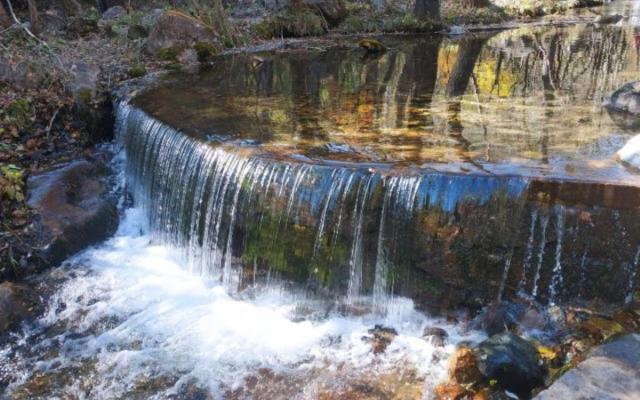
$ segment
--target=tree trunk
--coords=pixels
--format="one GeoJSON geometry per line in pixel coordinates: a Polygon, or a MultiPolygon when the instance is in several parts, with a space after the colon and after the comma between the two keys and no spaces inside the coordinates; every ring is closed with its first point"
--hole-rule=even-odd
{"type": "Polygon", "coordinates": [[[440,21],[440,0],[416,0],[414,10],[414,14],[417,18],[422,19],[430,19],[434,21],[440,21]]]}
{"type": "Polygon", "coordinates": [[[11,26],[12,24],[12,20],[10,16],[8,14],[6,10],[4,5],[0,1],[0,27],[5,28],[5,29],[11,26]]]}
{"type": "Polygon", "coordinates": [[[35,34],[39,33],[40,29],[40,24],[39,15],[35,1],[36,0],[27,0],[28,6],[29,15],[31,24],[31,31],[35,34]]]}
{"type": "Polygon", "coordinates": [[[463,39],[458,49],[457,57],[445,90],[446,97],[452,97],[462,95],[466,90],[470,78],[477,60],[484,45],[487,40],[486,38],[472,38],[468,39],[463,39]]]}

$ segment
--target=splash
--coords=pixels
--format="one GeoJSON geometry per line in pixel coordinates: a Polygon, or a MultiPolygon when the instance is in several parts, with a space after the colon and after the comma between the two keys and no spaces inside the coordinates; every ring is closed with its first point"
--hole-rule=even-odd
{"type": "MultiPolygon", "coordinates": [[[[75,257],[55,275],[65,273],[69,277],[52,299],[47,312],[10,351],[0,350],[0,361],[12,367],[13,381],[7,393],[20,393],[23,385],[40,374],[70,374],[63,384],[50,389],[50,396],[79,396],[90,386],[90,398],[109,398],[134,396],[144,382],[155,382],[156,386],[150,397],[178,396],[192,384],[204,388],[215,398],[226,398],[232,390],[246,390],[247,384],[262,369],[268,369],[271,374],[296,381],[302,377],[306,383],[294,392],[296,399],[316,399],[320,390],[345,379],[344,373],[337,373],[338,366],[349,374],[370,376],[410,365],[425,384],[426,392],[446,374],[446,360],[460,340],[479,340],[483,337],[475,333],[464,334],[456,327],[416,312],[408,299],[397,299],[393,304],[394,313],[383,318],[370,313],[356,317],[326,312],[324,303],[306,295],[275,286],[265,287],[251,293],[234,296],[221,284],[203,279],[183,268],[187,261],[176,248],[156,243],[146,230],[146,217],[143,209],[128,209],[116,237],[103,245],[75,257]],[[361,339],[375,323],[394,327],[399,334],[385,354],[373,356],[370,344],[361,339]],[[450,334],[446,346],[438,348],[422,337],[423,328],[434,325],[441,326],[450,334]],[[87,368],[76,375],[72,372],[80,364],[87,368]],[[28,356],[33,349],[39,352],[38,356],[28,356]]],[[[271,383],[261,381],[265,392],[271,383]]]]}

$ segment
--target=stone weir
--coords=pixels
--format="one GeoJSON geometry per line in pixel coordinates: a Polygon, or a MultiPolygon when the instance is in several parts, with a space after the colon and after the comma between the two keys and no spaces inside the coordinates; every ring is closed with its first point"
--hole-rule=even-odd
{"type": "Polygon", "coordinates": [[[297,283],[310,292],[333,297],[353,307],[361,305],[385,310],[391,296],[409,296],[421,307],[436,312],[459,307],[480,307],[500,298],[527,297],[545,303],[562,304],[593,301],[620,303],[631,300],[640,280],[640,187],[618,184],[473,172],[444,172],[425,167],[402,167],[371,163],[323,162],[303,157],[277,155],[245,142],[217,143],[188,135],[154,118],[141,109],[124,102],[117,107],[119,138],[126,153],[127,184],[136,204],[145,210],[157,239],[180,248],[193,271],[221,281],[233,292],[274,278],[297,283]]]}

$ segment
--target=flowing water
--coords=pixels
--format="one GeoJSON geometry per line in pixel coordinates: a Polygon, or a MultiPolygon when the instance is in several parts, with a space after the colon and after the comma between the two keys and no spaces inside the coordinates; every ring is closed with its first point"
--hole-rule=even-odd
{"type": "Polygon", "coordinates": [[[195,76],[175,76],[136,97],[118,104],[114,169],[119,172],[123,202],[121,225],[113,238],[74,257],[35,281],[49,293],[45,313],[0,342],[0,396],[11,398],[217,398],[248,399],[431,398],[435,384],[446,375],[446,360],[459,342],[484,339],[464,318],[436,318],[463,310],[474,312],[493,301],[523,297],[541,304],[629,301],[638,287],[640,256],[640,175],[619,163],[613,155],[635,134],[601,106],[606,95],[640,72],[636,3],[621,0],[606,10],[628,15],[620,26],[531,27],[459,38],[388,38],[389,52],[372,57],[342,46],[323,51],[274,52],[262,55],[264,62],[257,66],[244,54],[219,58],[211,69],[195,76]],[[372,352],[376,325],[395,329],[398,334],[382,354],[372,352]],[[422,333],[430,327],[442,327],[449,334],[443,346],[422,333]]]}

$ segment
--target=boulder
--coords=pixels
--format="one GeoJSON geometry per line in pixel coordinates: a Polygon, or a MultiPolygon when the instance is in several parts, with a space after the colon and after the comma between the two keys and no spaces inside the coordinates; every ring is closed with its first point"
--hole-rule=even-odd
{"type": "Polygon", "coordinates": [[[640,125],[640,119],[637,117],[640,116],[640,81],[636,81],[627,83],[613,93],[604,103],[604,105],[612,119],[617,125],[626,130],[636,130],[640,125]]]}
{"type": "Polygon", "coordinates": [[[112,101],[109,95],[100,92],[99,78],[100,68],[96,65],[88,64],[81,62],[70,62],[65,65],[65,67],[72,78],[68,88],[74,98],[73,113],[79,128],[84,128],[89,134],[91,144],[112,140],[113,136],[115,119],[112,101]]]}
{"type": "Polygon", "coordinates": [[[625,400],[634,400],[640,398],[640,335],[627,335],[609,343],[592,349],[588,354],[585,360],[566,373],[556,381],[547,389],[538,394],[534,399],[541,400],[574,399],[625,400]]]}
{"type": "Polygon", "coordinates": [[[103,163],[81,160],[60,166],[50,171],[31,176],[27,181],[28,203],[37,213],[36,223],[41,245],[40,252],[43,260],[50,265],[57,265],[71,255],[89,246],[105,239],[115,232],[118,222],[118,214],[115,202],[111,197],[102,179],[109,171],[103,163]]]}
{"type": "Polygon", "coordinates": [[[121,6],[117,5],[109,8],[102,14],[101,19],[102,22],[118,20],[126,15],[126,10],[121,6]]]}
{"type": "Polygon", "coordinates": [[[546,372],[535,346],[518,336],[510,333],[495,335],[481,343],[476,351],[480,371],[487,380],[496,380],[501,387],[522,397],[528,397],[533,389],[543,385],[546,372]]]}
{"type": "Polygon", "coordinates": [[[198,43],[217,43],[217,35],[212,29],[196,19],[176,11],[167,11],[161,15],[151,29],[148,40],[148,48],[154,54],[158,54],[161,50],[172,49],[178,53],[183,49],[192,48],[198,43]]]}
{"type": "Polygon", "coordinates": [[[14,327],[30,315],[33,308],[33,301],[36,297],[29,288],[25,286],[9,282],[0,283],[0,335],[14,327]]]}

